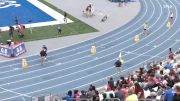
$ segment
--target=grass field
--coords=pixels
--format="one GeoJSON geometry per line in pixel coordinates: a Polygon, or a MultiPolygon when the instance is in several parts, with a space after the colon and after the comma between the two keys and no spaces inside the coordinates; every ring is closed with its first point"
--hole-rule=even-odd
{"type": "MultiPolygon", "coordinates": [[[[69,14],[68,13],[68,18],[69,18],[74,21],[73,23],[57,25],[50,26],[40,27],[33,28],[33,33],[31,34],[29,29],[26,29],[25,32],[25,37],[22,39],[18,38],[17,31],[15,31],[14,35],[14,39],[18,41],[26,41],[24,42],[29,41],[40,40],[45,39],[58,37],[57,28],[57,26],[60,26],[62,29],[63,30],[60,36],[61,38],[61,36],[65,36],[81,34],[93,32],[94,32],[98,31],[94,28],[72,16],[69,14]]],[[[63,11],[54,6],[50,4],[44,0],[38,0],[41,2],[45,4],[56,11],[62,14],[64,13],[63,11]]],[[[6,32],[2,32],[2,38],[0,39],[0,43],[2,43],[7,42],[5,41],[9,39],[9,35],[7,30],[6,32]]]]}

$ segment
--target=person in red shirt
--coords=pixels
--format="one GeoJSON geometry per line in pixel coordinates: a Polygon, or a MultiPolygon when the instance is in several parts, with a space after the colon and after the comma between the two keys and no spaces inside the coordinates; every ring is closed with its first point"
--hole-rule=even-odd
{"type": "Polygon", "coordinates": [[[125,96],[125,99],[128,95],[128,90],[126,89],[126,85],[122,85],[121,91],[121,93],[122,91],[125,96]]]}
{"type": "Polygon", "coordinates": [[[75,97],[76,101],[78,101],[78,100],[80,96],[80,93],[79,95],[78,90],[74,90],[74,99],[75,97]]]}

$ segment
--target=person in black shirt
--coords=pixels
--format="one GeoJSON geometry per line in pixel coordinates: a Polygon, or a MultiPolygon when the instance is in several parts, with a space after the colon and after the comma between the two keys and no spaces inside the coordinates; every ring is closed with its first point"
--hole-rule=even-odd
{"type": "Polygon", "coordinates": [[[45,49],[43,47],[41,51],[40,51],[41,63],[43,65],[45,61],[46,55],[47,55],[45,49]]]}
{"type": "Polygon", "coordinates": [[[114,64],[116,68],[117,73],[120,77],[121,73],[121,66],[122,64],[120,60],[118,59],[114,64]]]}
{"type": "Polygon", "coordinates": [[[173,97],[173,101],[180,101],[180,85],[178,85],[175,87],[176,91],[176,92],[173,97]]]}
{"type": "Polygon", "coordinates": [[[46,45],[42,45],[44,46],[42,47],[45,52],[45,60],[47,60],[47,49],[46,45]]]}

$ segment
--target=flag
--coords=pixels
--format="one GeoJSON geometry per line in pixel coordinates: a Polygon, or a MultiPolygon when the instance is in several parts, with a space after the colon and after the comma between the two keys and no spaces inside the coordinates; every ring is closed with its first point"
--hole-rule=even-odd
{"type": "Polygon", "coordinates": [[[122,58],[122,55],[120,51],[119,55],[119,59],[122,58]]]}

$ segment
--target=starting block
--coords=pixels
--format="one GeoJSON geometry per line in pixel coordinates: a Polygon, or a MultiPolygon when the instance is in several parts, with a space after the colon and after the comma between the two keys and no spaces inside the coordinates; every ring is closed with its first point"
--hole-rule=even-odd
{"type": "Polygon", "coordinates": [[[169,30],[172,26],[170,21],[168,21],[166,25],[166,26],[169,30]]]}
{"type": "Polygon", "coordinates": [[[26,59],[22,59],[22,68],[24,69],[28,68],[28,64],[26,59]]]}
{"type": "Polygon", "coordinates": [[[91,54],[95,55],[96,53],[96,46],[91,46],[91,54]]]}
{"type": "Polygon", "coordinates": [[[140,36],[138,35],[137,34],[134,38],[134,42],[139,43],[140,41],[140,36]]]}

